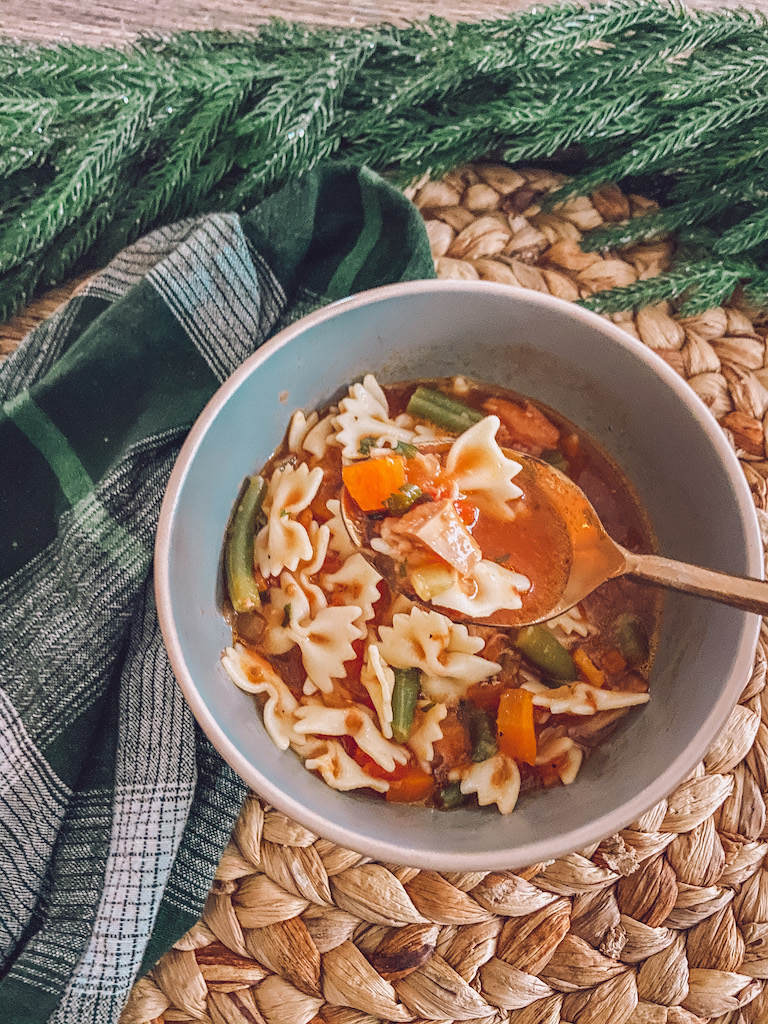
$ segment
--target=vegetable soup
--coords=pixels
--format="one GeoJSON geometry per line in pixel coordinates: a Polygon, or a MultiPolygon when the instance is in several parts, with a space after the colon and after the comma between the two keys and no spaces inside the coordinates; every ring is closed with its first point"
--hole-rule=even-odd
{"type": "Polygon", "coordinates": [[[256,696],[267,732],[280,749],[293,749],[333,789],[365,791],[381,799],[451,809],[473,800],[510,814],[523,791],[572,783],[587,755],[632,708],[645,703],[660,600],[658,590],[625,578],[608,582],[578,606],[540,625],[502,630],[493,624],[493,614],[510,607],[529,620],[554,604],[569,575],[570,546],[562,522],[513,456],[516,451],[543,458],[571,477],[587,495],[612,536],[631,550],[653,550],[650,528],[629,482],[594,442],[560,415],[512,392],[460,378],[381,385],[371,374],[351,385],[339,403],[318,413],[294,412],[284,443],[259,475],[247,482],[233,512],[225,543],[226,609],[234,640],[221,659],[233,683],[256,696]],[[342,484],[365,517],[370,547],[391,559],[402,585],[396,593],[352,543],[340,515],[342,484]]]}

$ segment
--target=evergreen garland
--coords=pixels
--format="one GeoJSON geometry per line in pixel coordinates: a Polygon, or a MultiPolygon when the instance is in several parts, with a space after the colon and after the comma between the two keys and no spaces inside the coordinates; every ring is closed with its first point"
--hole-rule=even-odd
{"type": "Polygon", "coordinates": [[[245,209],[295,175],[332,156],[370,165],[403,185],[427,172],[436,175],[460,163],[490,155],[513,162],[548,162],[576,176],[551,199],[552,204],[611,180],[650,190],[664,201],[659,213],[593,231],[582,243],[593,250],[626,245],[674,230],[681,240],[675,263],[663,276],[593,296],[586,304],[605,313],[675,298],[687,313],[725,301],[739,283],[753,303],[768,307],[768,24],[760,14],[741,11],[692,12],[665,0],[615,0],[534,8],[508,19],[454,25],[435,19],[403,29],[382,25],[353,31],[274,22],[249,37],[187,32],[167,40],[144,38],[126,48],[99,49],[71,44],[29,45],[6,41],[0,49],[0,318],[13,314],[32,294],[87,266],[98,266],[146,230],[176,218],[219,209],[245,209]]]}

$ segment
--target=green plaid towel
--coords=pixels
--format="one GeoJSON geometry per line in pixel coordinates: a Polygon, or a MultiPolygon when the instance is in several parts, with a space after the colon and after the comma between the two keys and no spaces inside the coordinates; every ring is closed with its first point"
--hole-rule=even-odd
{"type": "Polygon", "coordinates": [[[147,969],[197,919],[238,811],[246,789],[202,735],[175,684],[159,633],[151,577],[153,537],[166,480],[187,430],[220,383],[276,330],[323,303],[379,284],[434,276],[426,235],[415,208],[372,172],[331,164],[290,185],[244,217],[219,213],[159,229],[124,251],[57,314],[33,332],[0,369],[0,798],[0,1022],[114,1023],[140,968],[147,969]]]}

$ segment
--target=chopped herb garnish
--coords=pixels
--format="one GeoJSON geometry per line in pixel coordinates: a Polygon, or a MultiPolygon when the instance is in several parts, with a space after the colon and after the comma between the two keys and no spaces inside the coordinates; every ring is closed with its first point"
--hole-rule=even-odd
{"type": "Polygon", "coordinates": [[[279,514],[281,518],[283,517],[287,517],[289,514],[289,510],[288,512],[287,508],[282,508],[279,514]]]}
{"type": "Polygon", "coordinates": [[[290,623],[291,613],[291,604],[289,601],[284,607],[284,613],[283,617],[282,626],[284,628],[288,627],[290,623]]]}
{"type": "Polygon", "coordinates": [[[507,563],[510,557],[510,553],[509,552],[505,554],[496,557],[492,560],[501,565],[507,563]]]}
{"type": "Polygon", "coordinates": [[[417,447],[409,443],[402,441],[398,441],[398,442],[394,449],[395,453],[400,454],[407,459],[412,458],[419,453],[417,447]]]}
{"type": "Polygon", "coordinates": [[[360,454],[369,457],[371,449],[377,446],[378,439],[374,436],[366,436],[360,440],[359,450],[360,454]]]}
{"type": "Polygon", "coordinates": [[[423,492],[416,484],[405,483],[398,488],[398,492],[393,494],[385,501],[391,513],[395,515],[402,515],[410,509],[421,497],[423,492]]]}

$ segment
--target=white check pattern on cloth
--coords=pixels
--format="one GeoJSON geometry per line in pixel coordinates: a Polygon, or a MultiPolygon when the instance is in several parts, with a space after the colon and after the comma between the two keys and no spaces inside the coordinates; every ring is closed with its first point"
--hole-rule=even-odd
{"type": "Polygon", "coordinates": [[[147,277],[172,311],[216,377],[223,382],[254,348],[254,339],[265,338],[286,300],[282,289],[270,270],[250,246],[243,233],[239,218],[230,214],[216,214],[209,217],[164,260],[148,273],[147,277]]]}
{"type": "Polygon", "coordinates": [[[171,671],[158,626],[152,584],[148,582],[133,620],[130,640],[121,680],[120,731],[110,844],[103,888],[90,941],[51,1024],[70,1024],[74,1021],[113,1021],[134,979],[163,894],[162,881],[168,877],[178,849],[194,791],[194,724],[171,671]],[[176,751],[182,763],[171,765],[160,751],[176,751]],[[147,866],[152,864],[156,884],[148,884],[147,866]]]}
{"type": "Polygon", "coordinates": [[[54,842],[72,792],[55,774],[29,736],[4,690],[0,687],[0,804],[4,812],[0,816],[0,847],[3,851],[3,870],[0,876],[0,901],[6,906],[18,905],[20,910],[12,923],[0,930],[0,968],[4,964],[25,928],[37,902],[43,883],[48,861],[47,853],[54,842]],[[5,824],[12,820],[16,826],[12,833],[5,824]]]}

